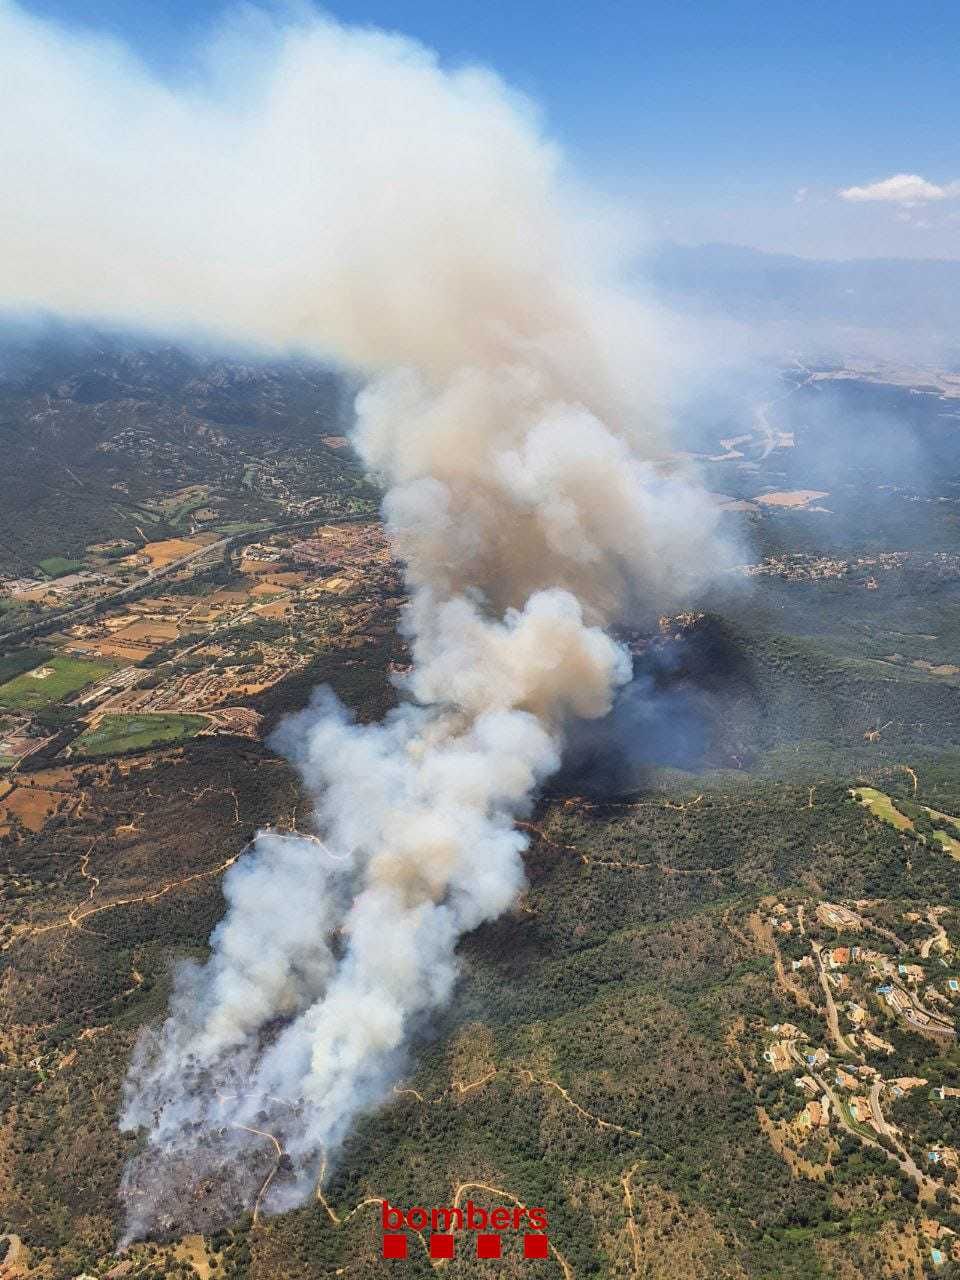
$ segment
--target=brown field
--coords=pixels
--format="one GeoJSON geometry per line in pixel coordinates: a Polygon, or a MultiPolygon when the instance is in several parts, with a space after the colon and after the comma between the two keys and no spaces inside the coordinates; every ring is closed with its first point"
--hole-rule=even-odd
{"type": "Polygon", "coordinates": [[[131,617],[164,610],[170,606],[180,609],[191,600],[199,599],[200,597],[185,594],[181,596],[175,596],[143,597],[131,606],[126,616],[131,617]]]}
{"type": "Polygon", "coordinates": [[[208,598],[211,603],[222,604],[246,604],[249,598],[247,590],[240,590],[220,589],[208,598]]]}
{"type": "MultiPolygon", "coordinates": [[[[0,800],[0,832],[8,832],[10,818],[15,816],[31,831],[38,832],[42,829],[48,818],[55,813],[59,805],[67,799],[62,792],[50,791],[37,787],[18,787],[0,800]]],[[[72,802],[66,802],[72,806],[72,802]]]]}
{"type": "Polygon", "coordinates": [[[115,617],[107,617],[102,620],[102,625],[111,633],[121,630],[139,619],[141,615],[139,613],[130,611],[115,617]]]}
{"type": "Polygon", "coordinates": [[[333,576],[323,580],[316,584],[318,589],[327,592],[339,595],[344,593],[356,586],[356,582],[351,578],[339,576],[333,576]]]}
{"type": "Polygon", "coordinates": [[[280,585],[273,581],[259,581],[251,589],[251,594],[256,596],[267,595],[285,594],[289,589],[280,585]]]}
{"type": "Polygon", "coordinates": [[[241,572],[247,575],[256,575],[268,573],[275,567],[275,563],[266,561],[258,561],[250,559],[244,559],[239,566],[241,572]]]}
{"type": "Polygon", "coordinates": [[[177,625],[171,622],[150,620],[135,622],[113,633],[113,639],[117,641],[139,642],[144,641],[155,641],[158,645],[177,638],[178,630],[177,625]]]}
{"type": "Polygon", "coordinates": [[[17,600],[35,603],[42,603],[46,602],[51,603],[56,601],[56,597],[51,594],[48,588],[45,586],[28,591],[20,592],[17,596],[17,600]]]}
{"type": "MultiPolygon", "coordinates": [[[[302,572],[294,571],[282,571],[263,576],[263,583],[279,587],[294,587],[303,585],[310,580],[310,575],[302,572]]],[[[257,584],[259,588],[263,584],[257,584]]]]}
{"type": "Polygon", "coordinates": [[[172,1254],[178,1261],[188,1265],[200,1280],[209,1280],[210,1274],[210,1261],[202,1236],[196,1235],[187,1235],[172,1249],[172,1254]]]}
{"type": "Polygon", "coordinates": [[[150,621],[135,621],[115,631],[110,638],[101,642],[98,646],[100,655],[138,663],[149,656],[159,647],[177,637],[179,628],[172,622],[152,620],[150,621]]]}
{"type": "Polygon", "coordinates": [[[146,555],[153,566],[162,566],[201,548],[204,543],[197,541],[173,538],[146,544],[141,553],[146,555]]]}
{"type": "Polygon", "coordinates": [[[797,490],[795,491],[776,491],[759,495],[754,499],[758,503],[769,506],[796,508],[807,506],[812,501],[824,498],[829,496],[828,492],[807,490],[797,490]]]}
{"type": "Polygon", "coordinates": [[[73,768],[66,766],[55,766],[30,773],[30,784],[45,789],[58,790],[70,790],[76,786],[76,772],[73,768]]]}
{"type": "Polygon", "coordinates": [[[126,643],[110,640],[102,643],[99,647],[100,656],[119,659],[128,662],[140,662],[152,654],[157,646],[148,646],[131,643],[126,643]]]}
{"type": "Polygon", "coordinates": [[[260,617],[272,620],[283,619],[288,613],[292,604],[288,601],[279,601],[272,603],[259,605],[255,607],[254,612],[260,617]]]}

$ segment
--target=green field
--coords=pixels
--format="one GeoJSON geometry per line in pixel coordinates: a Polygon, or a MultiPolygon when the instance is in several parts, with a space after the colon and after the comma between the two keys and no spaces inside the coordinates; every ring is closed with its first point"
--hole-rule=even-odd
{"type": "Polygon", "coordinates": [[[78,572],[86,567],[84,562],[60,556],[53,556],[37,562],[39,567],[46,577],[54,579],[65,575],[69,573],[78,572]]]}
{"type": "Polygon", "coordinates": [[[0,707],[8,709],[33,710],[49,706],[95,682],[116,669],[119,664],[110,661],[78,659],[66,656],[55,656],[39,666],[0,685],[0,707]]]}
{"type": "Polygon", "coordinates": [[[209,722],[206,716],[185,714],[141,713],[133,715],[105,715],[96,728],[87,731],[74,742],[73,753],[78,756],[97,756],[120,753],[164,743],[182,741],[196,736],[209,722]]]}
{"type": "MultiPolygon", "coordinates": [[[[887,794],[870,787],[860,787],[854,793],[856,798],[873,812],[875,816],[900,830],[915,830],[914,821],[896,808],[892,800],[887,794]]],[[[929,838],[952,857],[960,860],[960,841],[947,831],[935,829],[929,838]]],[[[919,808],[934,822],[940,821],[955,827],[958,823],[958,818],[921,804],[919,808]]],[[[923,840],[927,839],[922,834],[919,838],[923,840]]]]}
{"type": "Polygon", "coordinates": [[[869,787],[862,787],[857,789],[856,798],[873,812],[875,816],[901,830],[908,830],[913,828],[913,822],[896,808],[888,795],[876,789],[869,787]]]}

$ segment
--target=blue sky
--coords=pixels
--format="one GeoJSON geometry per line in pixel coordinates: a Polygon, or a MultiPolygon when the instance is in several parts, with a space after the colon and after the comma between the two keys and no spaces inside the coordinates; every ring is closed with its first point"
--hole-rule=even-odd
{"type": "MultiPolygon", "coordinates": [[[[381,26],[417,37],[451,63],[478,61],[489,65],[541,103],[548,128],[572,154],[580,170],[607,189],[636,203],[638,218],[650,233],[688,241],[723,240],[812,255],[851,256],[875,254],[960,257],[960,194],[948,186],[959,178],[957,64],[960,53],[960,10],[954,0],[830,0],[597,0],[591,5],[558,0],[335,0],[326,10],[346,22],[381,26]],[[900,173],[923,176],[931,188],[858,199],[839,199],[838,189],[864,186],[900,173]]],[[[218,0],[33,0],[33,12],[119,34],[166,74],[178,74],[201,32],[227,7],[218,0]]]]}

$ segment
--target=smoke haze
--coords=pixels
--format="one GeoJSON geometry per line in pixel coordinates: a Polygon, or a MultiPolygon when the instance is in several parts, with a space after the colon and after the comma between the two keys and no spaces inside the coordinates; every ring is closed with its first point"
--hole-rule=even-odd
{"type": "Polygon", "coordinates": [[[212,936],[209,962],[180,967],[167,1021],[142,1037],[128,1078],[123,1124],[146,1129],[146,1146],[126,1173],[127,1237],[227,1218],[260,1194],[269,1210],[301,1202],[358,1112],[381,1101],[400,1074],[411,1034],[452,995],[458,937],[508,908],[522,888],[525,838],[513,825],[559,762],[568,720],[602,718],[631,672],[627,654],[606,631],[619,617],[679,604],[728,562],[712,502],[665,452],[656,379],[661,319],[619,287],[614,225],[570,193],[558,151],[542,137],[531,107],[485,70],[445,71],[417,44],[322,21],[253,20],[258,53],[235,30],[209,53],[205,83],[175,90],[150,78],[121,48],[68,35],[4,5],[0,9],[0,63],[6,85],[0,303],[320,353],[364,374],[354,441],[385,493],[384,518],[412,594],[405,624],[414,659],[401,706],[380,725],[360,727],[325,693],[286,723],[274,744],[295,762],[314,801],[316,839],[263,833],[223,880],[228,913],[212,936]],[[267,1186],[256,1158],[272,1133],[290,1162],[267,1186]],[[214,1180],[217,1195],[198,1209],[197,1184],[214,1180]]]}

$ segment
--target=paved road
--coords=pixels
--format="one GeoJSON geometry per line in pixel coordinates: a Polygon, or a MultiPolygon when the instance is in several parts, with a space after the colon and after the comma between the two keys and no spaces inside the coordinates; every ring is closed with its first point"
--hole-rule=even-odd
{"type": "Polygon", "coordinates": [[[896,1132],[883,1115],[880,1103],[880,1095],[885,1081],[879,1078],[871,1087],[868,1098],[872,1116],[877,1130],[894,1144],[897,1150],[894,1155],[901,1167],[920,1186],[926,1188],[930,1195],[935,1195],[938,1184],[921,1171],[910,1154],[903,1146],[896,1132]]]}
{"type": "MultiPolygon", "coordinates": [[[[834,1087],[828,1083],[822,1075],[808,1065],[796,1046],[796,1042],[789,1042],[789,1051],[794,1059],[817,1083],[829,1099],[842,1128],[865,1145],[880,1149],[895,1160],[903,1171],[916,1182],[923,1198],[932,1199],[939,1185],[925,1175],[910,1156],[891,1135],[887,1123],[880,1112],[880,1119],[884,1132],[896,1145],[896,1151],[890,1153],[877,1141],[865,1135],[862,1131],[847,1120],[846,1112],[834,1087]]],[[[877,1090],[876,1109],[874,1113],[874,1101],[871,1090],[870,1107],[875,1116],[879,1110],[879,1090],[883,1084],[882,1080],[873,1087],[877,1090]]]]}
{"type": "Polygon", "coordinates": [[[827,1019],[830,1035],[836,1047],[842,1052],[863,1059],[863,1055],[859,1053],[849,1044],[840,1031],[838,1013],[831,988],[818,947],[813,942],[812,950],[821,985],[825,995],[827,1008],[827,1019]]]}
{"type": "Polygon", "coordinates": [[[923,1031],[951,1037],[955,1037],[956,1033],[955,1024],[950,1017],[932,1010],[923,1004],[915,992],[904,984],[889,976],[886,981],[909,1003],[909,1009],[903,1014],[897,1013],[909,1024],[923,1031]]]}
{"type": "Polygon", "coordinates": [[[862,928],[869,930],[885,938],[895,946],[901,954],[909,950],[908,944],[890,930],[856,911],[850,904],[844,903],[847,909],[856,916],[862,928]]]}
{"type": "Polygon", "coordinates": [[[80,618],[97,609],[114,604],[135,595],[157,581],[202,558],[226,547],[231,539],[221,539],[184,556],[178,558],[157,569],[148,571],[143,577],[111,594],[88,604],[73,606],[50,615],[33,624],[5,635],[0,635],[0,644],[12,643],[22,638],[29,638],[54,629],[65,621],[80,618]]]}

